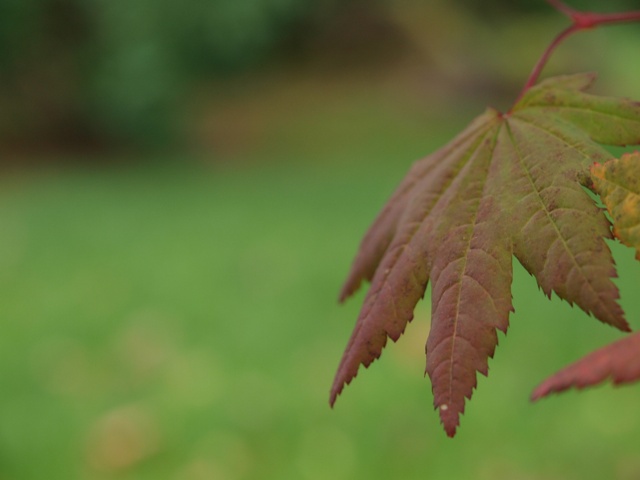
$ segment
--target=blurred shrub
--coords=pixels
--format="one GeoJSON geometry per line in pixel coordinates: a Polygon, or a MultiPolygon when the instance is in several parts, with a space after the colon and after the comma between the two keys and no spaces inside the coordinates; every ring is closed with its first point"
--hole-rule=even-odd
{"type": "Polygon", "coordinates": [[[72,142],[93,141],[139,145],[161,145],[173,139],[180,118],[179,101],[189,84],[206,76],[228,74],[260,64],[289,36],[301,32],[299,26],[309,23],[310,18],[324,16],[345,7],[352,2],[291,0],[104,0],[0,0],[0,99],[6,107],[0,115],[0,128],[6,136],[44,142],[65,139],[72,142]]]}
{"type": "MultiPolygon", "coordinates": [[[[477,0],[457,0],[457,2],[468,7],[481,17],[486,17],[528,13],[539,12],[550,12],[550,7],[547,2],[540,0],[485,0],[481,1],[477,0]]],[[[611,0],[604,2],[601,0],[563,0],[566,4],[575,9],[581,10],[604,11],[616,11],[631,10],[637,8],[637,0],[611,0]]]]}
{"type": "MultiPolygon", "coordinates": [[[[324,48],[333,59],[343,57],[342,64],[349,66],[373,53],[375,62],[385,55],[396,55],[403,39],[392,19],[385,18],[385,9],[407,4],[425,5],[418,0],[158,0],[0,0],[0,111],[0,135],[14,142],[46,146],[50,144],[164,146],[176,140],[181,129],[183,97],[197,81],[215,76],[225,76],[262,65],[275,55],[307,54],[309,46],[324,48]]],[[[535,11],[549,11],[550,7],[540,0],[457,0],[449,4],[469,8],[479,18],[490,19],[505,13],[524,14],[535,11]]],[[[600,0],[576,0],[571,4],[578,8],[603,9],[600,0]]],[[[606,7],[613,10],[633,7],[637,0],[612,0],[606,7]]]]}

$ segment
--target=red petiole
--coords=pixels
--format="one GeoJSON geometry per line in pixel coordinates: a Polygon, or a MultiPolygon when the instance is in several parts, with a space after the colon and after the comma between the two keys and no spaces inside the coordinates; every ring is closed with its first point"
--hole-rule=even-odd
{"type": "Polygon", "coordinates": [[[552,53],[559,44],[569,36],[574,33],[579,31],[596,28],[601,25],[625,23],[640,21],[640,11],[632,11],[619,13],[605,14],[578,11],[568,6],[559,0],[547,0],[550,5],[560,12],[566,15],[571,20],[572,24],[556,36],[543,53],[533,69],[528,79],[519,95],[514,103],[515,105],[522,97],[537,81],[543,69],[552,53]]]}

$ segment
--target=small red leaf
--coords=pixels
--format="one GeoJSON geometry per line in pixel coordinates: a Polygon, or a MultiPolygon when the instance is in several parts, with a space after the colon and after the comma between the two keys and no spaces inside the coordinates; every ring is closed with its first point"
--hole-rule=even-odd
{"type": "Polygon", "coordinates": [[[541,383],[533,392],[531,398],[535,401],[552,393],[561,392],[572,387],[580,389],[598,384],[608,379],[612,380],[614,384],[622,384],[636,381],[640,379],[640,333],[635,333],[593,352],[558,372],[541,383]]]}

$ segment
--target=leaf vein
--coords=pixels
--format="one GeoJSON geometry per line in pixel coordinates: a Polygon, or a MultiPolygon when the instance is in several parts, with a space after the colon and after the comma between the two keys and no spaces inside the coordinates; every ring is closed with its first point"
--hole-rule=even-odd
{"type": "MultiPolygon", "coordinates": [[[[559,239],[572,262],[578,269],[584,281],[588,286],[593,295],[598,298],[598,302],[603,305],[606,310],[609,310],[607,305],[602,300],[592,283],[590,278],[585,274],[570,248],[564,238],[555,220],[551,215],[545,203],[537,190],[529,169],[525,163],[512,132],[511,127],[506,121],[506,124],[508,133],[520,164],[532,188],[537,194],[536,196],[548,221],[553,227],[557,236],[557,240],[559,239]]],[[[545,261],[545,269],[548,259],[548,255],[545,261]]]]}

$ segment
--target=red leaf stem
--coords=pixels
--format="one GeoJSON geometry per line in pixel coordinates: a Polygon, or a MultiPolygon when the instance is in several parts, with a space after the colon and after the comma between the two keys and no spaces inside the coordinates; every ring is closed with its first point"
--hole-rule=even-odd
{"type": "Polygon", "coordinates": [[[572,24],[557,35],[544,51],[533,69],[522,90],[513,105],[517,104],[524,95],[532,86],[536,84],[541,73],[548,60],[553,52],[559,44],[572,34],[579,31],[596,28],[601,25],[607,25],[640,21],[640,11],[633,11],[607,14],[576,10],[568,6],[559,0],[547,0],[550,5],[560,12],[566,15],[571,20],[572,24]]]}

